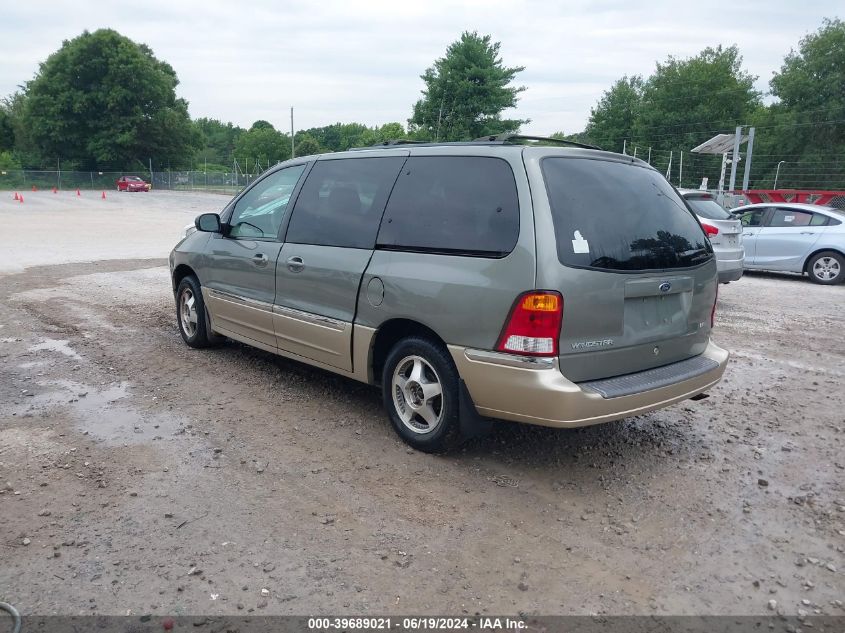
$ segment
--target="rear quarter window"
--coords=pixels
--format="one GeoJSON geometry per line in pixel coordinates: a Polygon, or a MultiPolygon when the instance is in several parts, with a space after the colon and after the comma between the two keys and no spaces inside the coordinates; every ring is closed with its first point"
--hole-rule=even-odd
{"type": "Polygon", "coordinates": [[[552,213],[559,261],[564,265],[615,271],[663,270],[696,266],[712,258],[712,250],[697,220],[665,178],[654,170],[629,163],[581,158],[547,157],[540,162],[552,213]]]}
{"type": "Polygon", "coordinates": [[[505,256],[515,248],[519,232],[519,206],[515,179],[511,167],[504,159],[486,157],[410,157],[401,172],[388,202],[377,241],[378,247],[390,249],[495,257],[505,256]]]}
{"type": "Polygon", "coordinates": [[[730,214],[711,197],[685,197],[686,201],[697,215],[706,219],[719,220],[731,219],[730,214]]]}

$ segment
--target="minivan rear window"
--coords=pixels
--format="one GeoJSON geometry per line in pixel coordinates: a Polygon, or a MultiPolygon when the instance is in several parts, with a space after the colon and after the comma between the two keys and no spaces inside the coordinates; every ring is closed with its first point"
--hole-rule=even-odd
{"type": "Polygon", "coordinates": [[[616,271],[634,271],[681,268],[699,265],[712,257],[712,250],[699,223],[664,177],[653,169],[616,161],[579,158],[547,157],[542,160],[541,165],[552,213],[559,261],[565,265],[616,271]]]}
{"type": "Polygon", "coordinates": [[[722,220],[731,219],[730,214],[711,197],[697,196],[685,196],[687,202],[696,214],[702,218],[716,220],[722,220]]]}
{"type": "Polygon", "coordinates": [[[488,257],[502,257],[514,250],[519,234],[519,206],[515,178],[510,165],[502,159],[486,157],[438,156],[409,158],[397,180],[387,205],[378,238],[377,245],[384,249],[488,257]]]}

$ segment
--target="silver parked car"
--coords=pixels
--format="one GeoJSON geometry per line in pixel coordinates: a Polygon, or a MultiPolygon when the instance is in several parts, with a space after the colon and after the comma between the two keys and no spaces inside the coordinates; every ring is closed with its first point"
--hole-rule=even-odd
{"type": "Polygon", "coordinates": [[[221,213],[203,213],[169,256],[180,334],[189,347],[204,347],[225,337],[380,387],[389,420],[402,439],[420,450],[438,451],[486,428],[492,418],[556,427],[584,426],[636,415],[701,395],[721,379],[729,354],[710,341],[717,298],[717,264],[701,226],[665,177],[641,160],[582,146],[526,146],[527,138],[509,135],[465,143],[396,145],[293,159],[270,170],[227,205],[221,213]]]}
{"type": "Polygon", "coordinates": [[[800,203],[760,203],[735,208],[730,213],[741,221],[746,252],[745,266],[749,269],[801,273],[806,273],[812,282],[829,285],[845,282],[845,212],[834,208],[800,203]]]}
{"type": "Polygon", "coordinates": [[[741,223],[720,205],[712,194],[706,191],[690,190],[680,190],[680,192],[697,216],[711,242],[716,258],[720,284],[740,279],[743,273],[744,263],[744,249],[741,223]]]}

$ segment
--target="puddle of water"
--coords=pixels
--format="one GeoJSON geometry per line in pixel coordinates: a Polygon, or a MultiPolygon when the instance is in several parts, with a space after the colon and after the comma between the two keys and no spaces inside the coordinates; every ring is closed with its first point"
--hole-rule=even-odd
{"type": "Polygon", "coordinates": [[[70,346],[68,340],[44,339],[42,342],[36,345],[29,347],[29,351],[50,351],[62,354],[74,359],[81,360],[81,356],[74,350],[70,346]]]}
{"type": "Polygon", "coordinates": [[[68,413],[76,420],[76,428],[109,445],[134,445],[148,443],[173,436],[183,428],[184,422],[181,416],[165,413],[143,413],[121,402],[128,398],[128,383],[123,382],[99,390],[83,384],[65,380],[58,380],[39,384],[57,386],[61,390],[36,395],[23,407],[19,408],[17,415],[47,410],[62,406],[67,408],[68,413]]]}

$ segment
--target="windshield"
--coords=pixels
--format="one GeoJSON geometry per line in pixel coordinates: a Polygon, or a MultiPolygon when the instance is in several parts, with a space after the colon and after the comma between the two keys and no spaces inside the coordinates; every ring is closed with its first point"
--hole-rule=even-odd
{"type": "Polygon", "coordinates": [[[141,182],[143,180],[139,177],[135,176],[130,176],[132,177],[126,177],[126,180],[129,181],[137,182],[141,182]]]}
{"type": "Polygon", "coordinates": [[[610,270],[633,271],[690,267],[708,260],[712,255],[712,250],[698,222],[665,178],[655,170],[623,162],[577,158],[549,157],[542,160],[542,168],[553,217],[559,261],[566,265],[610,270]]]}
{"type": "Polygon", "coordinates": [[[711,197],[686,197],[686,200],[696,214],[703,218],[715,220],[720,220],[731,219],[730,214],[711,197]]]}

